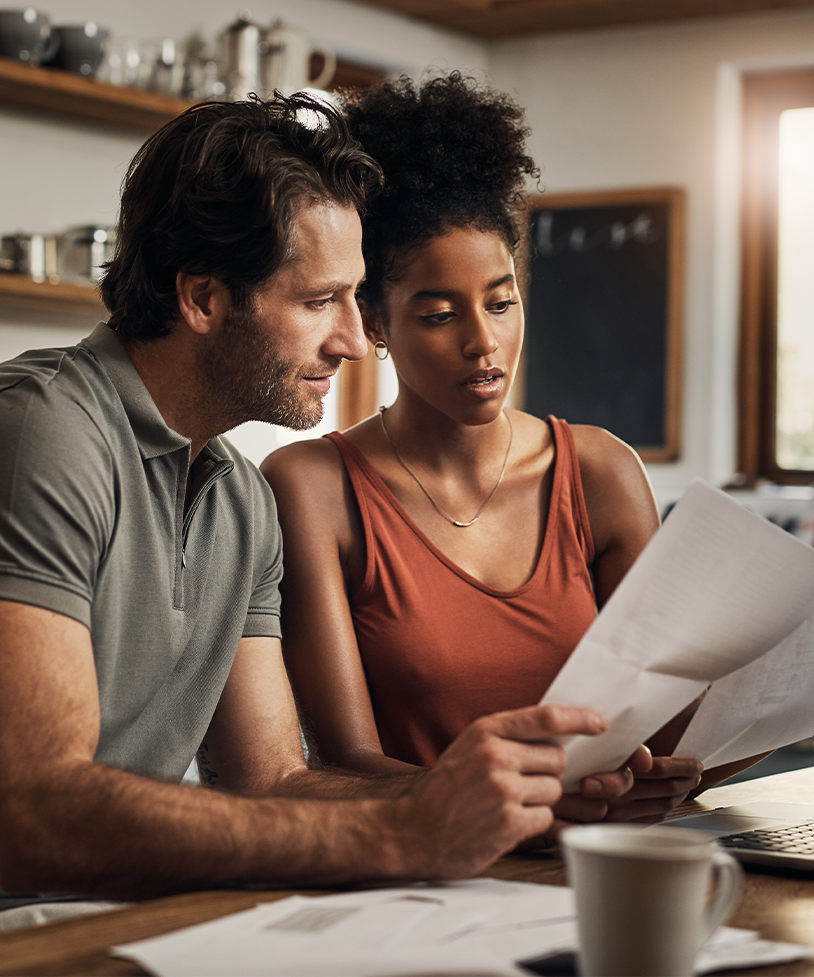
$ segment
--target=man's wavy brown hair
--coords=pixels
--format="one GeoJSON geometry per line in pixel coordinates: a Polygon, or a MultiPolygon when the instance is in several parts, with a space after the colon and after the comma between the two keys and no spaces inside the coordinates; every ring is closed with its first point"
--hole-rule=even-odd
{"type": "Polygon", "coordinates": [[[176,277],[178,271],[215,276],[228,287],[236,308],[247,308],[256,292],[292,255],[291,232],[296,211],[305,202],[333,202],[363,211],[382,184],[381,170],[350,135],[346,121],[333,107],[301,93],[288,98],[198,104],[171,121],[151,137],[133,158],[123,183],[117,248],[101,284],[102,298],[111,314],[109,324],[123,339],[144,340],[167,335],[177,314],[176,277]]]}

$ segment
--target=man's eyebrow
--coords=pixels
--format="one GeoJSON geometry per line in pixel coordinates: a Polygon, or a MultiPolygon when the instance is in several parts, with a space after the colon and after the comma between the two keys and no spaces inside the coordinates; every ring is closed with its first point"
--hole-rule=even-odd
{"type": "Polygon", "coordinates": [[[329,294],[336,292],[344,292],[354,290],[358,287],[354,282],[343,280],[335,280],[306,286],[299,290],[301,295],[305,297],[317,296],[329,294]]]}
{"type": "MultiPolygon", "coordinates": [[[[447,289],[433,290],[428,289],[417,291],[410,296],[410,301],[428,298],[451,298],[461,294],[457,291],[452,289],[447,289]]],[[[504,284],[515,282],[515,276],[510,273],[488,283],[483,291],[488,292],[504,284]]]]}

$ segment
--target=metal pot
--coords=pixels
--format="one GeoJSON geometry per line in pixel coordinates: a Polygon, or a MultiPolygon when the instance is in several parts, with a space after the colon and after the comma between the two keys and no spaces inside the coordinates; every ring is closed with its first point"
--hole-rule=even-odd
{"type": "Polygon", "coordinates": [[[57,238],[57,271],[60,278],[83,282],[99,282],[104,274],[102,264],[112,257],[117,238],[117,229],[111,226],[101,225],[90,225],[70,228],[57,238]]]}
{"type": "Polygon", "coordinates": [[[56,53],[59,43],[58,37],[53,34],[48,17],[32,8],[28,7],[23,9],[0,9],[0,56],[16,59],[34,65],[51,58],[56,53]]]}
{"type": "Polygon", "coordinates": [[[0,270],[26,275],[37,281],[56,278],[57,273],[56,238],[52,235],[47,235],[32,233],[19,233],[3,236],[0,240],[0,270]]]}
{"type": "Polygon", "coordinates": [[[95,75],[106,53],[109,40],[109,31],[99,27],[95,22],[90,21],[79,25],[64,25],[52,27],[52,32],[59,40],[58,47],[55,56],[47,62],[53,66],[89,77],[95,75]]]}
{"type": "Polygon", "coordinates": [[[221,54],[221,75],[225,83],[227,96],[237,99],[244,99],[252,92],[259,93],[263,90],[262,64],[267,48],[265,40],[265,28],[251,21],[248,11],[242,11],[237,21],[225,29],[219,38],[221,54]]]}

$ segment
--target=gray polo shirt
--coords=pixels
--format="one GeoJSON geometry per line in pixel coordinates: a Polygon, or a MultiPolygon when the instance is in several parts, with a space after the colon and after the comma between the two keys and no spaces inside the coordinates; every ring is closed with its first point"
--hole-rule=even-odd
{"type": "Polygon", "coordinates": [[[227,677],[241,636],[280,636],[278,587],[282,573],[282,547],[273,496],[259,473],[225,438],[212,439],[193,465],[193,497],[185,514],[184,503],[191,442],[168,428],[116,335],[103,323],[77,347],[30,351],[0,366],[0,597],[53,610],[86,624],[91,632],[101,707],[101,733],[96,760],[156,777],[180,780],[201,742],[227,677]]]}

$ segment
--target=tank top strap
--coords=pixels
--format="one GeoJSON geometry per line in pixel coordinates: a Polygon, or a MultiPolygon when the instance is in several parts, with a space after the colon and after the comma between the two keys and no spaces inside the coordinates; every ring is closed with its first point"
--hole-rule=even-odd
{"type": "Polygon", "coordinates": [[[363,474],[369,481],[372,469],[364,455],[348,437],[337,430],[322,436],[326,439],[331,441],[337,448],[351,480],[355,487],[363,474]]]}
{"type": "Polygon", "coordinates": [[[337,431],[323,435],[326,439],[330,441],[337,447],[350,480],[360,509],[365,531],[366,538],[370,539],[371,533],[371,516],[366,502],[372,484],[380,493],[383,486],[380,477],[361,451],[348,437],[337,431]]]}
{"type": "Polygon", "coordinates": [[[557,473],[562,480],[562,490],[568,495],[571,504],[562,505],[562,512],[571,512],[574,525],[587,566],[591,567],[595,554],[594,545],[583,491],[578,454],[571,429],[566,421],[549,414],[547,420],[554,438],[559,471],[557,473]]]}
{"type": "Polygon", "coordinates": [[[363,578],[354,596],[359,596],[370,588],[374,576],[377,539],[377,534],[374,528],[374,518],[370,508],[371,502],[374,506],[378,503],[385,512],[388,506],[385,500],[389,492],[381,477],[362,452],[347,436],[337,431],[322,436],[335,445],[339,453],[352,486],[363,524],[365,552],[365,570],[363,578]]]}

